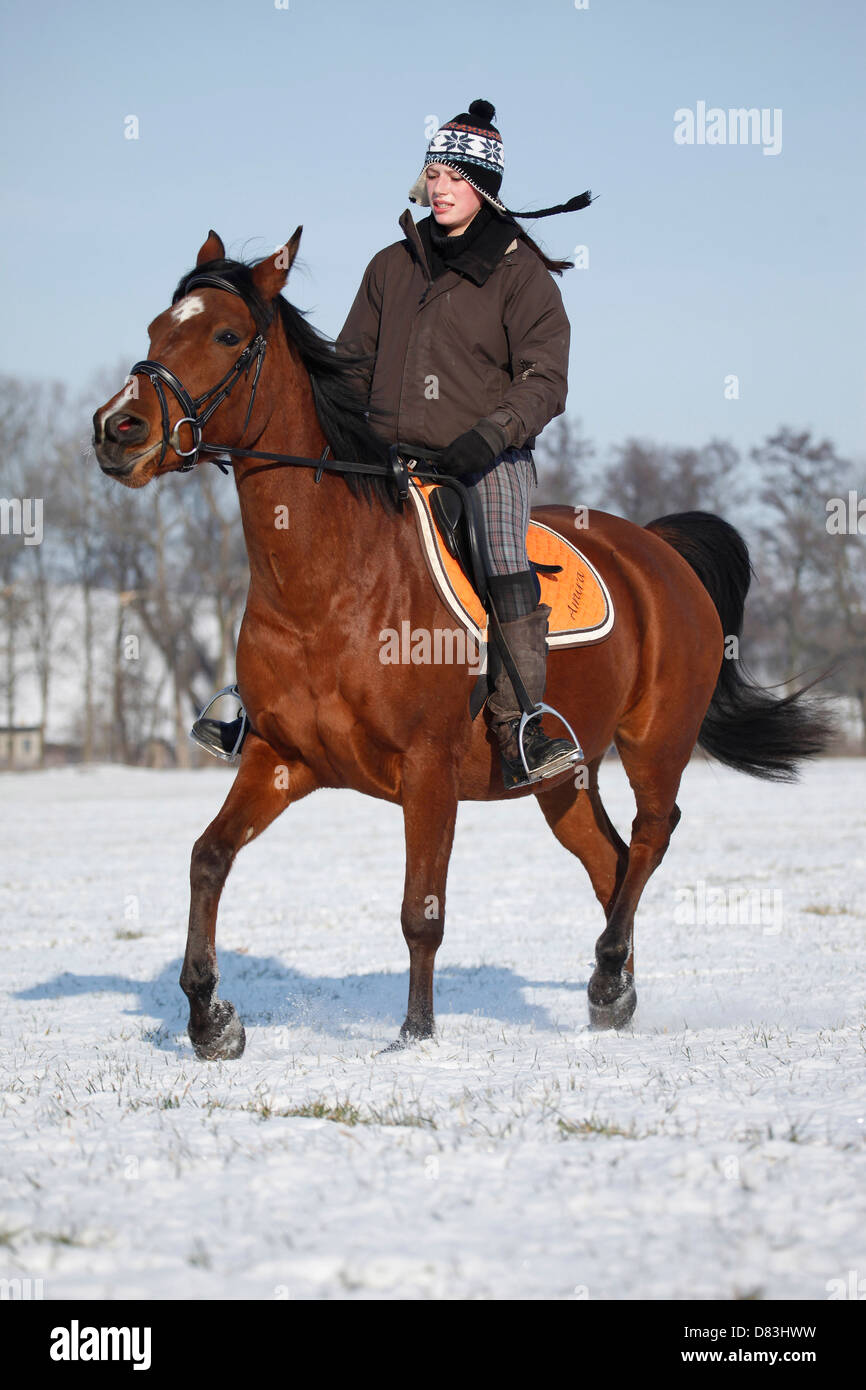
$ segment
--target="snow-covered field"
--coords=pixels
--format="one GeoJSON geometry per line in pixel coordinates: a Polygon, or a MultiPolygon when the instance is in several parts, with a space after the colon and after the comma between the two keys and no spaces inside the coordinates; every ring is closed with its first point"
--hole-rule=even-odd
{"type": "MultiPolygon", "coordinates": [[[[114,767],[1,777],[0,788],[2,1011],[0,1278],[42,1279],[45,1298],[281,1298],[826,1299],[844,1285],[866,1293],[866,977],[866,762],[822,762],[797,787],[765,785],[701,762],[687,769],[680,797],[684,818],[639,910],[636,944],[639,1005],[632,1029],[608,1035],[588,1031],[585,991],[602,918],[582,867],[555,842],[533,801],[460,808],[437,981],[439,1040],[399,1054],[378,1055],[404,1018],[408,959],[398,921],[403,867],[400,810],[344,791],[308,797],[240,855],[224,894],[218,939],[223,995],[235,1003],[247,1027],[247,1053],[239,1062],[198,1063],[185,1036],[186,1005],[177,983],[185,939],[189,848],[228,790],[231,771],[153,772],[114,767]]],[[[618,763],[604,766],[602,791],[620,830],[628,830],[633,803],[618,763]]]]}

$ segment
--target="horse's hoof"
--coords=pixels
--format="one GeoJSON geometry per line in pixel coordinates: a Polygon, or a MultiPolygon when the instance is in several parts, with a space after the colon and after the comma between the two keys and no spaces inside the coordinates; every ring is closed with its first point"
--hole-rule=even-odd
{"type": "Polygon", "coordinates": [[[593,1030],[606,1030],[623,1028],[629,1023],[635,1011],[637,1003],[637,996],[632,975],[624,972],[621,977],[602,977],[603,984],[594,976],[590,983],[588,991],[588,1002],[590,1025],[593,1030]],[[616,985],[620,987],[617,994],[611,987],[616,985]]]}
{"type": "Polygon", "coordinates": [[[231,1060],[239,1058],[245,1050],[245,1030],[233,1005],[229,1001],[218,1000],[212,1009],[207,1028],[197,1037],[190,1035],[196,1055],[201,1060],[231,1060]]]}
{"type": "Polygon", "coordinates": [[[397,1038],[391,1043],[379,1051],[376,1055],[382,1055],[399,1052],[419,1042],[434,1039],[435,1031],[432,1025],[422,1027],[408,1027],[404,1024],[397,1038]]]}

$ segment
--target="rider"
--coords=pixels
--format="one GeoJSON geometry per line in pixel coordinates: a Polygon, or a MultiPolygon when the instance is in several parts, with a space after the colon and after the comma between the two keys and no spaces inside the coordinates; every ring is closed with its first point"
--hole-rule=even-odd
{"type": "MultiPolygon", "coordinates": [[[[475,494],[484,518],[490,569],[488,584],[507,643],[533,705],[541,701],[545,688],[549,607],[539,603],[540,590],[526,553],[535,437],[565,406],[570,327],[550,270],[559,273],[573,263],[548,260],[497,197],[503,176],[502,144],[492,104],[479,99],[437,131],[429,143],[422,170],[409,192],[410,201],[432,209],[431,215],[415,224],[407,208],[399,220],[405,238],[383,249],[371,261],[337,342],[348,351],[368,353],[370,365],[362,381],[378,431],[397,442],[441,451],[438,470],[458,477],[475,494]]],[[[522,710],[503,666],[484,709],[500,750],[506,787],[527,785],[516,739],[522,710]]],[[[568,767],[581,753],[570,740],[548,737],[536,716],[524,726],[524,752],[531,782],[568,767]]],[[[226,752],[233,747],[242,727],[203,719],[195,726],[213,752],[215,735],[226,752]]],[[[546,216],[587,206],[588,193],[561,205],[521,216],[546,216]]]]}

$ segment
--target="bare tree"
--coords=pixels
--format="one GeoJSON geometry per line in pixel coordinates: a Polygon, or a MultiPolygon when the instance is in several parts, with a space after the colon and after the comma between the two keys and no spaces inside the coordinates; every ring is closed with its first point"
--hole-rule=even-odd
{"type": "Polygon", "coordinates": [[[581,420],[573,421],[566,415],[560,415],[547,426],[541,437],[535,455],[538,478],[537,502],[533,497],[533,505],[556,504],[590,506],[591,483],[588,464],[595,452],[592,442],[581,434],[581,420]]]}
{"type": "Polygon", "coordinates": [[[600,485],[600,498],[608,509],[642,525],[660,516],[676,512],[702,510],[726,515],[743,503],[743,485],[739,478],[740,455],[729,442],[714,439],[700,449],[657,445],[631,438],[611,450],[612,457],[600,485]]]}
{"type": "Polygon", "coordinates": [[[763,597],[782,667],[791,674],[827,656],[822,636],[815,625],[820,595],[835,561],[834,546],[826,528],[825,500],[833,495],[834,484],[847,468],[829,441],[815,442],[808,431],[798,433],[784,426],[750,454],[759,471],[759,500],[765,518],[759,528],[760,544],[756,565],[764,584],[763,597]]]}

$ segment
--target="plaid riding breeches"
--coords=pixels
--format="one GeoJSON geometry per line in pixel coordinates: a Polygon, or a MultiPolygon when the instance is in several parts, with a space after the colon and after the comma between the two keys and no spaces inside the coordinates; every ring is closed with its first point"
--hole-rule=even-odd
{"type": "Polygon", "coordinates": [[[493,575],[512,574],[529,569],[526,541],[530,517],[530,487],[538,482],[532,452],[526,448],[511,448],[500,454],[484,469],[463,474],[460,481],[469,488],[479,504],[484,520],[488,555],[486,572],[493,575]]]}

